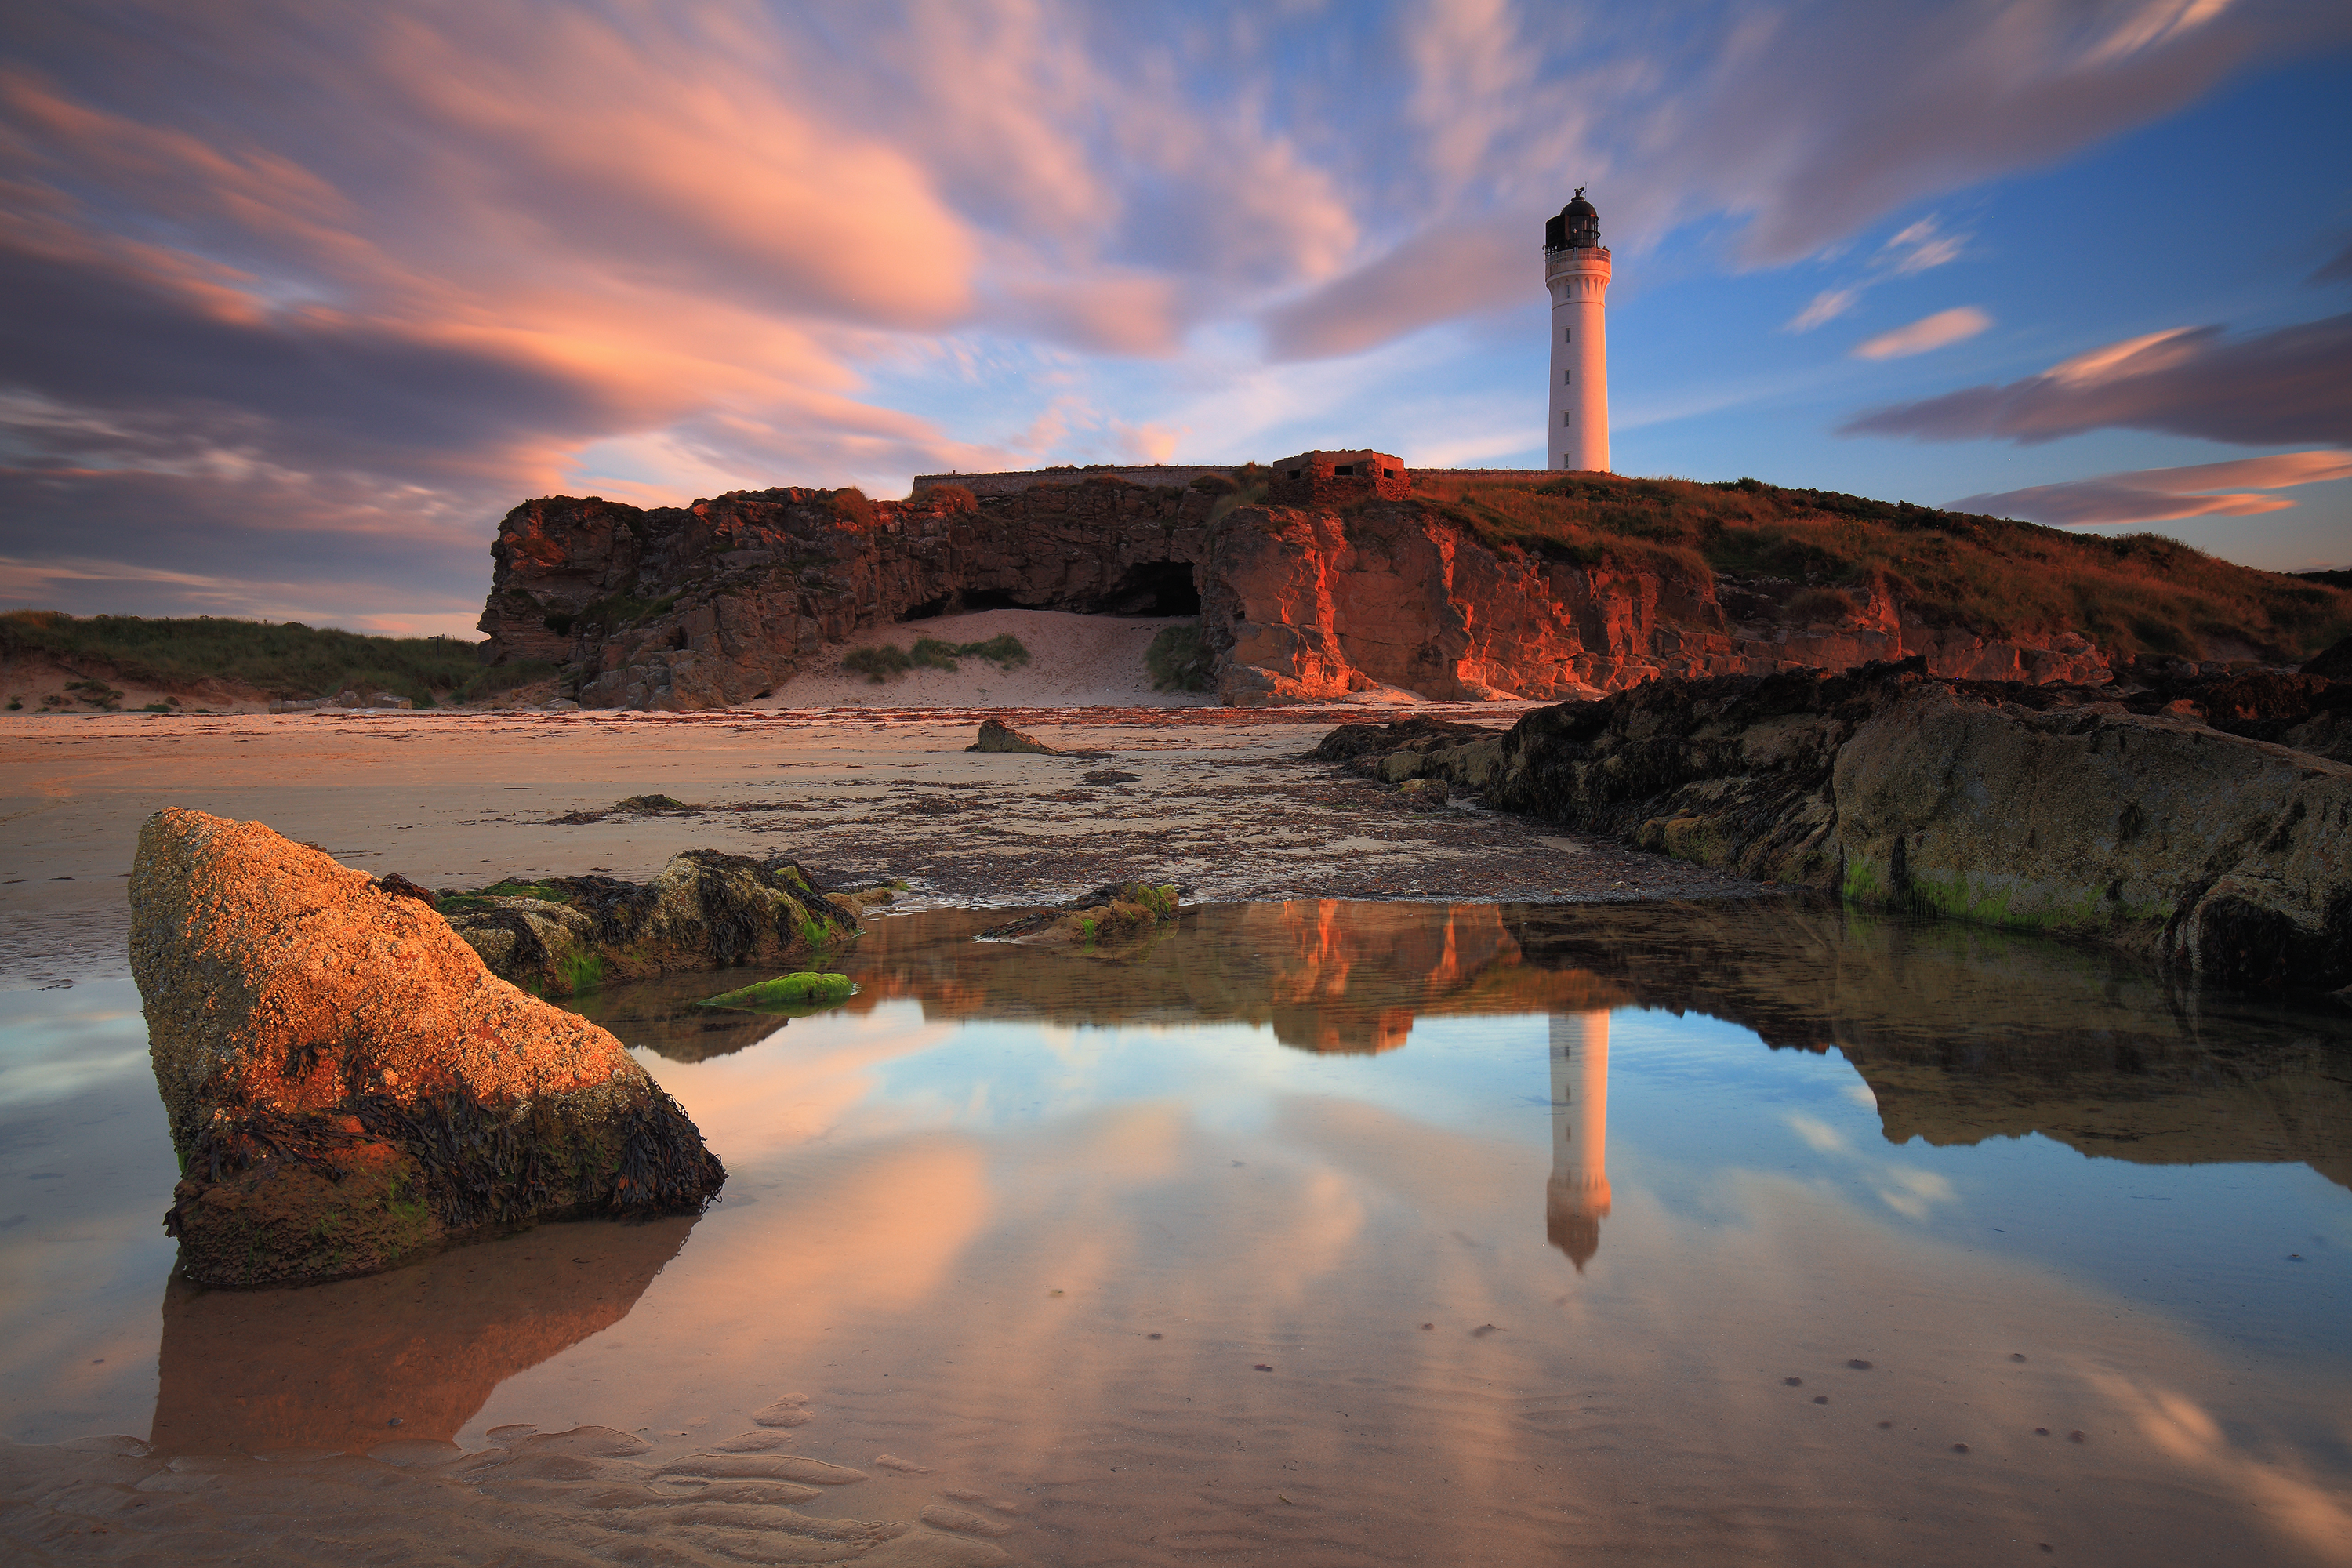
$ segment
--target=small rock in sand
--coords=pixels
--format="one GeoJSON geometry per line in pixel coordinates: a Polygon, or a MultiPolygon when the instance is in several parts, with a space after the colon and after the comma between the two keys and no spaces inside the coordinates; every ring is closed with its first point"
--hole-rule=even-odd
{"type": "Polygon", "coordinates": [[[1024,752],[1043,754],[1059,754],[1052,748],[1024,732],[992,719],[982,722],[976,742],[965,750],[984,752],[1024,752]]]}

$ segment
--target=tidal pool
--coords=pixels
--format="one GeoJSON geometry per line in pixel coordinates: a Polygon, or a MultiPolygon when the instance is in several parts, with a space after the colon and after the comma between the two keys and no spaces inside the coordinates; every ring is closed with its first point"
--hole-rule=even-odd
{"type": "MultiPolygon", "coordinates": [[[[691,1006],[733,980],[698,975],[582,998],[691,1113],[731,1172],[722,1200],[698,1219],[547,1226],[369,1279],[287,1292],[199,1292],[174,1286],[159,1220],[174,1172],[128,984],[0,994],[0,1329],[6,1433],[21,1444],[127,1433],[172,1456],[318,1453],[590,1424],[643,1435],[656,1461],[742,1435],[867,1475],[798,1505],[807,1516],[918,1521],[982,1562],[1503,1563],[1635,1559],[1979,1562],[2012,1554],[2109,1563],[2352,1561],[2352,1012],[2188,988],[2106,956],[1978,931],[1759,900],[1714,905],[1523,906],[1278,903],[1202,907],[1143,946],[1077,954],[971,940],[1004,912],[937,911],[880,920],[838,963],[860,985],[845,1007],[790,1020],[691,1006]]],[[[867,1550],[848,1532],[778,1555],[698,1535],[678,1551],[757,1561],[838,1561],[867,1550]]],[[[587,1533],[586,1559],[634,1560],[646,1533],[587,1533]]]]}

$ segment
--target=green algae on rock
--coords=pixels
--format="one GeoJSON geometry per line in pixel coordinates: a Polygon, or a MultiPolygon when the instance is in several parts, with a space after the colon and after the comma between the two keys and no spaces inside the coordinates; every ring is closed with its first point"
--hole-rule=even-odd
{"type": "Polygon", "coordinates": [[[864,905],[884,899],[824,893],[798,863],[779,857],[762,860],[703,848],[677,854],[650,883],[640,885],[604,876],[542,879],[530,884],[499,883],[472,892],[444,890],[435,906],[494,973],[541,996],[564,998],[605,984],[682,972],[755,965],[776,969],[856,935],[864,905]]]}
{"type": "Polygon", "coordinates": [[[148,819],[131,879],[131,963],[148,1020],[152,1062],[184,1174],[164,1223],[181,1243],[181,1272],[197,1284],[248,1287],[369,1274],[467,1236],[551,1218],[698,1209],[724,1184],[725,1171],[688,1118],[609,1033],[492,976],[478,955],[430,909],[265,827],[171,808],[148,819]]]}
{"type": "Polygon", "coordinates": [[[845,974],[801,971],[749,985],[696,1003],[699,1007],[755,1008],[781,1005],[835,1003],[847,999],[856,988],[845,974]]]}

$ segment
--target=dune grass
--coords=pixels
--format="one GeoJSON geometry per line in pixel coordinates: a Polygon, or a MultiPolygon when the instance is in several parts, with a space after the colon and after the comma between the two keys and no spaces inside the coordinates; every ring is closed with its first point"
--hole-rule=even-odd
{"type": "Polygon", "coordinates": [[[185,686],[211,678],[242,681],[273,696],[291,699],[330,696],[347,689],[383,690],[408,697],[420,707],[465,697],[499,675],[478,663],[477,645],[449,637],[388,637],[307,626],[217,617],[71,616],[59,612],[18,611],[0,614],[0,651],[104,663],[119,678],[155,685],[185,686]]]}
{"type": "Polygon", "coordinates": [[[1007,671],[1030,662],[1031,655],[1019,639],[1008,633],[987,640],[956,645],[928,637],[917,638],[910,650],[888,644],[852,649],[842,661],[845,671],[866,675],[871,683],[880,684],[920,667],[955,672],[961,658],[980,658],[1007,671]]]}
{"type": "Polygon", "coordinates": [[[1588,566],[1651,570],[1696,584],[1716,574],[1783,579],[1819,591],[1811,608],[1832,608],[1830,593],[1855,601],[1882,587],[1931,625],[1958,626],[1987,637],[2048,637],[2073,629],[2119,658],[2143,653],[2204,658],[2217,644],[2247,643],[2279,659],[2301,660],[2352,631],[2352,592],[2324,581],[2239,566],[2157,534],[2105,536],[1818,490],[1787,489],[1748,479],[1726,483],[1580,474],[1549,479],[1416,478],[1416,498],[1486,541],[1588,566]]]}

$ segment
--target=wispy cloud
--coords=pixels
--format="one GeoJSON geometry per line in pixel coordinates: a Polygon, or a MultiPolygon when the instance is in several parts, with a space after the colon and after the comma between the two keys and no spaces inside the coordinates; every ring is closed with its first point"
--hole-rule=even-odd
{"type": "Polygon", "coordinates": [[[1825,290],[1818,294],[1801,312],[1785,325],[1784,331],[1800,333],[1805,332],[1849,312],[1860,300],[1863,289],[1858,286],[1825,290]]]}
{"type": "Polygon", "coordinates": [[[1893,275],[1908,276],[1947,264],[1960,258],[1968,237],[1940,232],[1937,218],[1932,215],[1917,221],[1893,236],[1882,247],[1881,258],[1893,275]]]}
{"type": "Polygon", "coordinates": [[[1929,352],[1979,334],[1992,325],[1991,317],[1977,307],[1958,307],[1932,314],[1907,325],[1868,339],[1851,351],[1854,357],[1875,360],[1909,356],[1929,352]]]}
{"type": "Polygon", "coordinates": [[[1928,440],[2003,439],[2032,445],[2107,426],[2149,430],[2253,446],[2315,441],[2352,447],[2352,313],[2231,340],[2221,326],[2172,329],[2096,348],[2019,382],[1966,388],[1941,396],[1875,409],[1845,422],[1841,434],[1902,436],[1928,440]]]}
{"type": "Polygon", "coordinates": [[[1952,510],[2017,518],[2059,526],[2090,526],[2158,521],[2201,516],[2250,516],[2296,506],[2294,498],[2260,492],[2352,478],[2352,452],[2315,450],[2212,463],[2114,473],[2081,480],[1965,497],[1948,504],[1952,510]]]}
{"type": "Polygon", "coordinates": [[[1916,220],[1883,242],[1862,272],[1850,284],[1820,292],[1801,313],[1783,325],[1783,331],[1804,333],[1855,309],[1870,288],[1891,278],[1908,276],[1952,262],[1963,254],[1968,237],[1943,232],[1938,216],[1932,214],[1916,220]]]}

